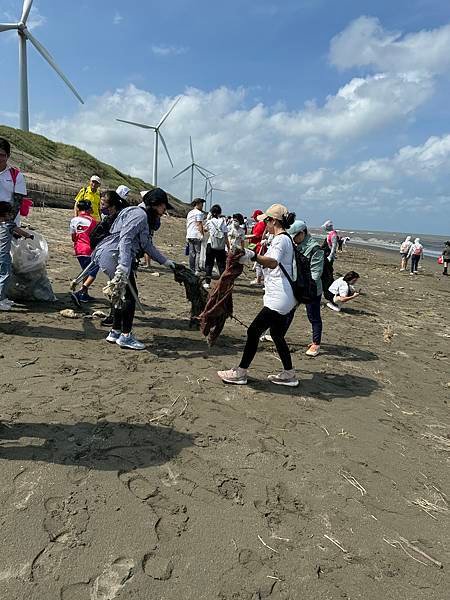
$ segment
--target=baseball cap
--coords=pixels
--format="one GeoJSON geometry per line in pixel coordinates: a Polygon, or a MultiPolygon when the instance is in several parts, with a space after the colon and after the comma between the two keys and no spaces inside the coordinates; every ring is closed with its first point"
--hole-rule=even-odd
{"type": "Polygon", "coordinates": [[[334,226],[332,221],[330,220],[328,220],[323,223],[322,228],[323,228],[328,231],[329,231],[333,230],[334,226]]]}
{"type": "Polygon", "coordinates": [[[145,195],[150,191],[148,190],[142,190],[144,191],[140,191],[140,195],[142,199],[143,199],[145,195]]]}
{"type": "Polygon", "coordinates": [[[143,198],[144,204],[148,207],[160,204],[165,204],[168,210],[173,209],[173,207],[169,202],[167,194],[162,188],[155,188],[147,192],[143,198]]]}
{"type": "Polygon", "coordinates": [[[283,216],[288,217],[289,212],[286,206],[279,204],[273,204],[264,212],[257,216],[257,221],[262,221],[268,217],[281,221],[283,218],[283,216]]]}
{"type": "Polygon", "coordinates": [[[94,181],[100,184],[101,184],[101,180],[99,176],[95,175],[92,175],[90,179],[90,181],[94,181]]]}
{"type": "Polygon", "coordinates": [[[119,185],[116,190],[116,192],[122,199],[126,199],[131,189],[124,185],[119,185]]]}
{"type": "Polygon", "coordinates": [[[301,220],[295,220],[291,227],[289,228],[287,232],[291,237],[295,237],[299,232],[303,232],[307,230],[307,225],[305,221],[301,220]]]}
{"type": "Polygon", "coordinates": [[[260,209],[256,209],[252,212],[251,217],[254,220],[256,220],[257,217],[262,214],[262,211],[260,209]]]}

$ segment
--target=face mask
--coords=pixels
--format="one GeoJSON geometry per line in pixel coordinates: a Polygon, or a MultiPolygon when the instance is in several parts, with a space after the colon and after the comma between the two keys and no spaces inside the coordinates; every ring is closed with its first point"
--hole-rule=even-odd
{"type": "Polygon", "coordinates": [[[239,221],[235,220],[233,220],[233,224],[237,227],[241,226],[240,225],[239,221]]]}
{"type": "Polygon", "coordinates": [[[101,210],[101,214],[105,216],[109,215],[109,209],[107,208],[102,208],[101,210]]]}

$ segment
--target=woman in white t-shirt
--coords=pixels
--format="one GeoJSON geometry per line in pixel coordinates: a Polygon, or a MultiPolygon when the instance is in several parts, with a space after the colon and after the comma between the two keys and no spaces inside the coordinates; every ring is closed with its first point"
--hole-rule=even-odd
{"type": "Polygon", "coordinates": [[[337,312],[341,311],[340,305],[348,302],[359,296],[359,292],[355,291],[354,285],[355,285],[359,278],[359,274],[354,271],[350,271],[343,276],[335,280],[328,289],[333,296],[333,302],[328,302],[327,307],[337,312]]]}
{"type": "Polygon", "coordinates": [[[286,229],[290,227],[295,219],[295,214],[289,212],[287,208],[280,204],[273,204],[265,212],[257,217],[259,221],[264,221],[267,229],[274,237],[266,254],[262,256],[251,250],[245,249],[245,255],[238,260],[243,264],[250,264],[253,260],[262,266],[264,271],[265,291],[263,302],[264,306],[250,325],[247,332],[247,340],[239,366],[226,371],[218,371],[218,376],[226,383],[231,383],[243,385],[247,383],[247,371],[256,353],[261,334],[269,329],[277,350],[282,362],[284,371],[276,375],[269,375],[268,379],[277,385],[297,386],[298,382],[292,364],[291,356],[285,337],[293,316],[297,303],[290,283],[280,267],[282,265],[291,278],[293,273],[294,248],[290,236],[286,234],[286,229]]]}

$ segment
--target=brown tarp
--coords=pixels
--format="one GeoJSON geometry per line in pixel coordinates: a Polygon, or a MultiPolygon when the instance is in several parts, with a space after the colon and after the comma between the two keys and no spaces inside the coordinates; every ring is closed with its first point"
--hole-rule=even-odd
{"type": "Polygon", "coordinates": [[[232,316],[233,312],[233,305],[232,294],[235,280],[243,271],[243,266],[238,261],[239,257],[244,253],[238,250],[236,253],[227,257],[226,268],[209,297],[205,308],[200,317],[200,330],[205,337],[208,336],[208,343],[211,347],[215,342],[223,329],[226,319],[232,316]]]}

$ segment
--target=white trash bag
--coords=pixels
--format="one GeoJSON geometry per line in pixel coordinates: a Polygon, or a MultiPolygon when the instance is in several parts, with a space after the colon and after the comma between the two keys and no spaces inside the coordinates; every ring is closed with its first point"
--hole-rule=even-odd
{"type": "Polygon", "coordinates": [[[16,273],[27,273],[42,267],[46,264],[48,257],[48,245],[45,239],[40,233],[35,232],[33,233],[34,239],[29,239],[21,238],[12,240],[11,251],[13,265],[16,273]]]}
{"type": "Polygon", "coordinates": [[[11,247],[12,263],[12,271],[8,287],[8,296],[15,301],[38,301],[53,302],[57,300],[53,291],[51,283],[48,278],[45,265],[48,258],[48,245],[44,237],[40,233],[33,232],[34,239],[29,239],[21,238],[17,240],[13,238],[11,247]]]}

